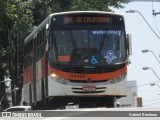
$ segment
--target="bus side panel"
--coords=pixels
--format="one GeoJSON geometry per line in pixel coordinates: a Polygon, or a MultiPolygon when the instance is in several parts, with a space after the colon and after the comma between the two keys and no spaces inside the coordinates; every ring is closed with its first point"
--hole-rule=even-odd
{"type": "Polygon", "coordinates": [[[40,101],[44,99],[42,98],[44,93],[45,93],[44,90],[46,89],[42,88],[45,86],[42,86],[42,82],[44,82],[45,78],[45,58],[43,58],[39,60],[36,62],[36,101],[40,101]]]}
{"type": "Polygon", "coordinates": [[[24,74],[23,78],[23,82],[22,97],[21,103],[23,106],[23,102],[26,102],[27,104],[31,104],[32,100],[33,102],[32,97],[33,99],[32,94],[34,94],[30,92],[33,92],[31,88],[31,91],[30,89],[32,82],[33,78],[32,80],[33,76],[32,67],[31,65],[30,67],[26,68],[23,73],[24,74]]]}
{"type": "Polygon", "coordinates": [[[42,100],[42,83],[41,85],[42,81],[42,66],[41,68],[42,64],[41,66],[41,60],[40,60],[36,62],[36,88],[37,92],[36,90],[37,99],[36,100],[38,101],[42,100]]]}
{"type": "Polygon", "coordinates": [[[23,84],[22,93],[21,105],[23,105],[23,102],[26,102],[29,106],[31,104],[30,101],[30,96],[31,98],[30,93],[29,87],[30,89],[30,83],[28,83],[24,85],[23,84]]]}

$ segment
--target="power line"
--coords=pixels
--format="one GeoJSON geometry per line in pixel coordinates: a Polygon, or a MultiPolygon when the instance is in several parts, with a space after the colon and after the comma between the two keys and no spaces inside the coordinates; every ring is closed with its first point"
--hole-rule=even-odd
{"type": "Polygon", "coordinates": [[[128,86],[128,88],[136,87],[140,87],[152,84],[156,84],[156,83],[160,82],[160,81],[158,81],[154,82],[145,84],[138,85],[136,86],[128,86]]]}
{"type": "Polygon", "coordinates": [[[153,105],[160,104],[160,102],[156,102],[158,103],[154,103],[145,105],[142,106],[148,106],[153,105]]]}
{"type": "Polygon", "coordinates": [[[145,101],[142,103],[146,103],[158,100],[160,100],[160,98],[156,99],[154,99],[147,101],[145,101]]]}

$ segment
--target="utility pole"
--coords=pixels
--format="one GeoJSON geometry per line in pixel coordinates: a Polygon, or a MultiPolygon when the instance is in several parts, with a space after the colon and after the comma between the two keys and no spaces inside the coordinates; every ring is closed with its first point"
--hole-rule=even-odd
{"type": "Polygon", "coordinates": [[[137,100],[137,107],[143,107],[142,101],[142,97],[138,97],[137,100]]]}

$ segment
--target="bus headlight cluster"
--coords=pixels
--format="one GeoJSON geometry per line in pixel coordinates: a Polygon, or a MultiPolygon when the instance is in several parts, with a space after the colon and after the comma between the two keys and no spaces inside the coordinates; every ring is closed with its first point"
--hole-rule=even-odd
{"type": "Polygon", "coordinates": [[[68,80],[66,80],[63,78],[55,74],[54,72],[50,72],[50,75],[52,79],[53,80],[57,81],[59,83],[63,84],[67,84],[68,82],[68,80]]]}
{"type": "Polygon", "coordinates": [[[61,76],[57,76],[56,79],[57,82],[63,84],[67,84],[68,82],[68,80],[64,80],[66,79],[59,77],[61,76]]]}
{"type": "Polygon", "coordinates": [[[121,81],[124,80],[127,74],[125,71],[123,74],[116,78],[112,80],[110,80],[110,83],[113,84],[121,81]]]}

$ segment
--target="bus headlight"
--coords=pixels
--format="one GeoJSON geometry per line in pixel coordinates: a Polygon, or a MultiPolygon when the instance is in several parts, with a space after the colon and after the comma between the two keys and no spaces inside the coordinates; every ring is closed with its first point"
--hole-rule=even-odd
{"type": "Polygon", "coordinates": [[[68,82],[69,81],[64,79],[63,82],[63,84],[67,84],[68,82]]]}
{"type": "Polygon", "coordinates": [[[50,75],[52,79],[55,79],[57,76],[54,72],[50,71],[50,75]]]}
{"type": "Polygon", "coordinates": [[[69,81],[55,74],[54,72],[50,71],[50,76],[52,79],[53,80],[54,80],[61,84],[67,84],[68,82],[69,81]]]}
{"type": "Polygon", "coordinates": [[[58,76],[57,78],[56,76],[56,81],[59,83],[63,84],[67,84],[68,82],[69,81],[65,79],[58,76]]]}
{"type": "Polygon", "coordinates": [[[112,80],[110,80],[110,83],[113,84],[121,81],[124,80],[127,74],[125,71],[123,74],[116,78],[112,80]]]}
{"type": "Polygon", "coordinates": [[[53,73],[51,75],[52,78],[55,78],[57,75],[53,73]]]}
{"type": "Polygon", "coordinates": [[[62,81],[61,77],[57,76],[56,80],[58,83],[62,83],[63,79],[62,81]]]}

